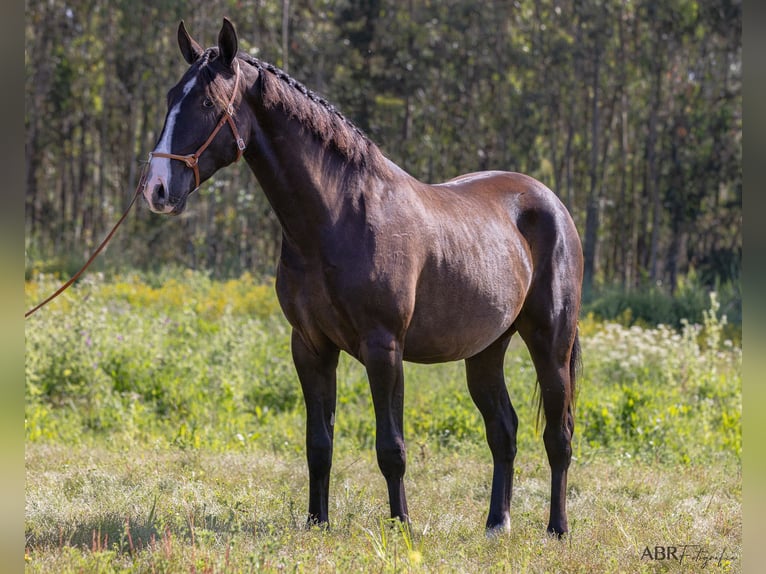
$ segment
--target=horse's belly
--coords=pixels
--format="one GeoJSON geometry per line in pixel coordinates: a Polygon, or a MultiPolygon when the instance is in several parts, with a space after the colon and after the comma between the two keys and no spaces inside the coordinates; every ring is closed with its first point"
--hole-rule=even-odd
{"type": "MultiPolygon", "coordinates": [[[[512,321],[502,324],[505,328],[477,331],[473,337],[461,337],[460,339],[438,340],[432,337],[423,337],[420,333],[416,335],[409,332],[405,339],[404,360],[416,363],[437,363],[461,360],[476,355],[487,347],[511,327],[512,321]]],[[[415,329],[413,333],[419,331],[415,329]]]]}
{"type": "Polygon", "coordinates": [[[531,281],[532,271],[531,256],[524,240],[514,227],[498,218],[492,220],[488,218],[482,226],[469,230],[457,227],[461,233],[443,231],[439,249],[432,248],[418,279],[413,316],[407,331],[404,350],[405,359],[416,362],[435,362],[464,359],[479,353],[510,329],[522,307],[531,281]]]}
{"type": "Polygon", "coordinates": [[[522,306],[528,285],[526,278],[505,275],[495,283],[489,281],[479,284],[455,286],[448,283],[419,290],[413,315],[405,337],[404,359],[413,362],[439,362],[464,359],[479,353],[510,329],[522,306]]]}

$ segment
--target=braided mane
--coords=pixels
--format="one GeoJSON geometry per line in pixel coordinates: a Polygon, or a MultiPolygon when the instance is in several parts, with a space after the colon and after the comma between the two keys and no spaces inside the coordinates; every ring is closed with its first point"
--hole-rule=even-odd
{"type": "Polygon", "coordinates": [[[261,73],[264,105],[268,108],[280,108],[291,117],[297,120],[325,144],[334,148],[348,161],[360,167],[381,168],[385,165],[385,159],[378,146],[368,139],[366,135],[340,112],[336,107],[279,68],[244,53],[240,53],[239,58],[257,68],[261,73]]]}

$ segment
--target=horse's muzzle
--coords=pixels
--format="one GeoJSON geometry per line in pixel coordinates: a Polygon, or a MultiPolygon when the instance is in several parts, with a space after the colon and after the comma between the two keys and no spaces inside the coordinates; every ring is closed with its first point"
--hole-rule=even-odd
{"type": "Polygon", "coordinates": [[[143,192],[144,197],[149,207],[154,213],[172,215],[179,215],[185,208],[186,203],[185,198],[176,200],[172,199],[164,183],[158,179],[154,179],[153,181],[149,181],[143,192]]]}

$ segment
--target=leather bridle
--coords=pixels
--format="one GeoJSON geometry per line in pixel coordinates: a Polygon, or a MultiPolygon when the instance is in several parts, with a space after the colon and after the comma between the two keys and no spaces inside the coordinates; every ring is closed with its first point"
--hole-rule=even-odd
{"type": "Polygon", "coordinates": [[[195,189],[200,186],[200,180],[198,160],[202,154],[212,142],[215,137],[222,128],[224,124],[228,122],[234,136],[237,147],[237,156],[235,161],[239,161],[246,146],[243,139],[239,133],[233,118],[234,112],[233,102],[237,95],[240,76],[240,66],[238,61],[234,60],[236,66],[234,88],[227,104],[220,119],[210,135],[195,153],[187,155],[182,155],[160,152],[150,152],[150,159],[156,157],[167,158],[182,161],[190,168],[193,169],[195,178],[195,189]]]}

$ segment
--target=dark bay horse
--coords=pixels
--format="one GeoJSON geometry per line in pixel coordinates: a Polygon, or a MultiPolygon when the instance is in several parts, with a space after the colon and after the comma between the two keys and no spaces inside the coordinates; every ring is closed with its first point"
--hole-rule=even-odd
{"type": "Polygon", "coordinates": [[[560,535],[568,531],[565,498],[574,422],[575,368],[579,352],[577,321],[581,300],[582,251],[578,233],[565,207],[547,187],[526,175],[498,171],[467,174],[438,185],[423,184],[398,167],[329,103],[275,67],[239,51],[235,28],[225,18],[216,46],[204,50],[180,23],[177,36],[181,52],[190,67],[169,94],[166,121],[151,159],[143,194],[153,212],[177,215],[184,210],[188,196],[219,169],[244,156],[261,185],[280,222],[283,234],[276,286],[280,304],[292,327],[292,354],[304,396],[307,413],[306,445],[309,474],[309,523],[328,523],[328,499],[336,403],[336,367],[341,349],[357,359],[366,367],[375,411],[377,461],[387,483],[391,516],[409,522],[403,479],[406,459],[403,432],[403,360],[424,363],[465,360],[469,393],[483,416],[494,465],[487,529],[508,531],[518,419],[504,385],[503,358],[512,335],[518,332],[527,345],[536,370],[545,422],[543,437],[552,473],[549,532],[560,535]]]}

